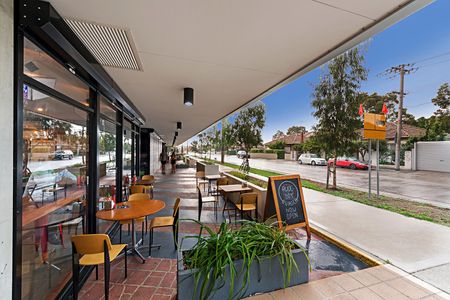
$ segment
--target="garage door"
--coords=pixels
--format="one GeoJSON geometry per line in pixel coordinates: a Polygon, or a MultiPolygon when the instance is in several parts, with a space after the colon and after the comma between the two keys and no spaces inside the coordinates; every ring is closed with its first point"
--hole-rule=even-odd
{"type": "Polygon", "coordinates": [[[450,172],[450,141],[442,141],[440,142],[418,142],[416,150],[417,160],[417,170],[439,171],[442,172],[450,172]]]}

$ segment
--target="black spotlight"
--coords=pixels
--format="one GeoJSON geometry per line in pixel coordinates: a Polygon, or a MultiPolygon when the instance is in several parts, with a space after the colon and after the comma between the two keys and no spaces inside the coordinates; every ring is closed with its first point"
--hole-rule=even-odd
{"type": "Polygon", "coordinates": [[[192,106],[194,101],[194,92],[193,88],[186,87],[185,89],[184,87],[184,105],[188,106],[192,106]]]}
{"type": "Polygon", "coordinates": [[[182,128],[182,122],[177,122],[177,130],[181,130],[182,128]]]}
{"type": "Polygon", "coordinates": [[[175,132],[175,137],[179,136],[178,135],[178,131],[175,132]]]}

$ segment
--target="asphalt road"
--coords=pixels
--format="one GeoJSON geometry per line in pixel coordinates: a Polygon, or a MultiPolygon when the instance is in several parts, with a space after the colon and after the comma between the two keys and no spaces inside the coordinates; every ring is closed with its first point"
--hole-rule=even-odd
{"type": "MultiPolygon", "coordinates": [[[[392,196],[408,200],[428,203],[441,207],[450,208],[450,173],[446,173],[423,171],[397,171],[389,169],[380,169],[380,193],[386,195],[392,196]]],[[[301,165],[294,161],[259,159],[250,159],[249,163],[251,167],[283,173],[299,173],[302,178],[308,179],[319,182],[326,183],[326,166],[320,166],[301,165]]],[[[368,191],[368,171],[337,168],[337,182],[338,186],[368,191]]],[[[242,160],[234,156],[226,156],[225,161],[236,164],[241,164],[242,160]]],[[[376,193],[376,172],[372,169],[372,191],[376,193]]],[[[212,159],[220,160],[220,154],[212,154],[212,159]]]]}

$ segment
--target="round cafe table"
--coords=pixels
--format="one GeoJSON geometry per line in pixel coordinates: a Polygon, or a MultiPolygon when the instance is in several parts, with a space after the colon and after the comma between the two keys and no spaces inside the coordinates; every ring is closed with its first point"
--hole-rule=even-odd
{"type": "Polygon", "coordinates": [[[158,212],[162,210],[165,206],[165,202],[160,200],[135,200],[137,201],[132,201],[117,203],[115,208],[111,210],[101,210],[96,212],[96,217],[103,220],[114,221],[122,221],[131,220],[132,236],[132,245],[131,250],[132,254],[136,254],[141,259],[143,263],[145,263],[145,259],[143,255],[139,252],[138,247],[142,240],[142,239],[136,243],[135,219],[147,216],[158,212]]]}

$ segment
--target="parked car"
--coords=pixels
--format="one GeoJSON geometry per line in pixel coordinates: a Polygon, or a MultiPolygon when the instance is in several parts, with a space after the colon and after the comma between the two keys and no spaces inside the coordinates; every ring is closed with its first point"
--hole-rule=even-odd
{"type": "Polygon", "coordinates": [[[237,158],[243,159],[244,158],[250,158],[250,155],[248,154],[247,153],[245,150],[239,150],[237,153],[237,158]]]}
{"type": "Polygon", "coordinates": [[[319,165],[323,165],[325,166],[327,164],[325,159],[318,156],[319,155],[313,154],[301,154],[299,158],[298,159],[298,163],[301,164],[311,164],[312,166],[319,165]]]}
{"type": "MultiPolygon", "coordinates": [[[[347,157],[343,156],[345,157],[337,157],[336,165],[337,167],[348,168],[353,169],[351,170],[360,169],[364,170],[368,169],[368,164],[365,163],[360,161],[354,157],[347,157]]],[[[328,161],[329,166],[330,165],[334,162],[334,158],[330,158],[328,161]]]]}
{"type": "Polygon", "coordinates": [[[69,159],[69,160],[73,159],[74,154],[73,153],[71,150],[56,150],[53,155],[53,159],[58,160],[69,159]]]}

